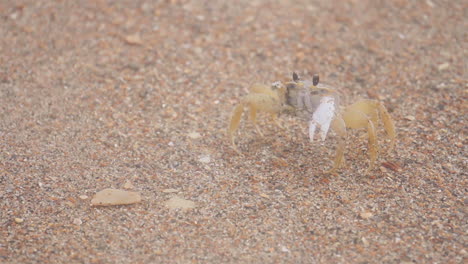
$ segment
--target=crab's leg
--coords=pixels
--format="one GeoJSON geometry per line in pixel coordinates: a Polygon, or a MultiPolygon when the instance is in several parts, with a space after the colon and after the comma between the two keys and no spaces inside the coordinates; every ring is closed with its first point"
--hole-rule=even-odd
{"type": "Polygon", "coordinates": [[[389,114],[386,108],[380,103],[378,108],[380,113],[381,118],[384,125],[385,130],[391,142],[390,143],[389,152],[393,150],[395,143],[396,134],[395,127],[393,120],[389,114]]]}
{"type": "Polygon", "coordinates": [[[334,173],[337,169],[343,165],[345,161],[344,154],[346,147],[346,138],[347,134],[346,129],[346,125],[341,115],[337,114],[331,124],[332,129],[338,136],[338,141],[333,167],[326,173],[334,173]]]}
{"type": "Polygon", "coordinates": [[[243,111],[244,107],[245,106],[241,103],[234,108],[231,118],[228,131],[228,135],[230,139],[232,145],[235,150],[237,151],[237,148],[235,144],[234,136],[234,132],[238,129],[243,111]]]}
{"type": "Polygon", "coordinates": [[[378,146],[376,142],[376,132],[375,127],[372,121],[368,119],[368,128],[367,126],[368,134],[369,156],[370,158],[369,171],[373,169],[376,160],[378,155],[378,146]]]}
{"type": "Polygon", "coordinates": [[[261,132],[259,127],[256,121],[256,117],[257,109],[254,102],[249,105],[249,109],[250,119],[254,125],[256,131],[263,137],[263,133],[261,132]]]}
{"type": "Polygon", "coordinates": [[[369,170],[372,170],[378,154],[378,147],[376,141],[376,137],[377,139],[374,123],[372,120],[372,116],[370,117],[360,110],[362,109],[355,104],[344,109],[343,114],[343,119],[347,127],[355,129],[367,128],[368,142],[369,149],[368,149],[370,161],[369,170]]]}

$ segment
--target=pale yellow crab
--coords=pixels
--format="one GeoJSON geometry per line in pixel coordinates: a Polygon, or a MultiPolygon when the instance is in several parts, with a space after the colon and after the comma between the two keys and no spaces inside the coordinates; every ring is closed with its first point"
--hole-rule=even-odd
{"type": "Polygon", "coordinates": [[[393,149],[396,135],[393,121],[383,104],[376,100],[364,99],[346,107],[340,107],[338,93],[333,87],[319,83],[319,77],[315,75],[313,81],[303,81],[294,73],[292,82],[288,82],[284,85],[278,81],[270,86],[258,84],[252,86],[248,95],[244,97],[234,109],[229,126],[228,133],[234,149],[238,152],[234,140],[234,133],[238,128],[244,107],[248,107],[250,111],[250,118],[253,122],[258,133],[262,135],[256,123],[256,115],[257,111],[269,112],[277,124],[276,118],[278,114],[283,112],[296,115],[305,119],[309,122],[309,137],[312,142],[317,128],[322,142],[326,137],[330,127],[339,137],[333,166],[329,173],[335,172],[344,162],[344,155],[346,144],[347,128],[358,129],[367,129],[370,161],[369,170],[373,170],[378,154],[376,127],[379,119],[383,121],[384,128],[391,141],[389,150],[393,149]]]}

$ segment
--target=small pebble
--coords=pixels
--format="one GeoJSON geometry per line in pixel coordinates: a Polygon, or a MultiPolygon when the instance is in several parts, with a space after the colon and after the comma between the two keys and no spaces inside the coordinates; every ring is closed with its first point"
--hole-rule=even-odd
{"type": "Polygon", "coordinates": [[[168,193],[174,193],[179,191],[177,189],[167,188],[169,189],[165,189],[161,192],[168,193]]]}
{"type": "Polygon", "coordinates": [[[188,134],[188,137],[192,139],[197,139],[201,137],[201,136],[202,135],[197,132],[192,132],[188,134]]]}
{"type": "Polygon", "coordinates": [[[19,13],[15,12],[11,14],[10,13],[10,17],[12,20],[16,20],[18,18],[18,14],[19,13]]]}
{"type": "Polygon", "coordinates": [[[209,155],[204,155],[200,157],[199,161],[203,163],[210,163],[211,160],[209,155]]]}
{"type": "Polygon", "coordinates": [[[129,35],[128,35],[124,38],[127,43],[133,45],[142,45],[143,43],[142,39],[141,38],[140,34],[136,33],[135,34],[129,35]]]}
{"type": "Polygon", "coordinates": [[[73,220],[73,224],[76,225],[81,225],[82,224],[82,220],[78,218],[76,218],[73,220]]]}
{"type": "Polygon", "coordinates": [[[20,218],[14,218],[14,221],[19,224],[24,222],[24,219],[20,218]]]}
{"type": "Polygon", "coordinates": [[[195,208],[195,202],[188,200],[175,196],[165,202],[165,205],[172,209],[180,208],[181,209],[188,209],[195,208]]]}
{"type": "Polygon", "coordinates": [[[371,212],[361,212],[360,215],[361,218],[364,219],[368,219],[374,216],[373,215],[371,212]]]}
{"type": "Polygon", "coordinates": [[[450,65],[449,63],[442,63],[444,64],[440,64],[438,67],[438,70],[441,71],[448,69],[450,65]]]}
{"type": "Polygon", "coordinates": [[[364,237],[360,240],[362,240],[362,244],[364,244],[364,246],[367,246],[365,247],[369,246],[369,241],[366,241],[368,240],[364,237]]]}
{"type": "Polygon", "coordinates": [[[89,198],[87,195],[80,195],[79,198],[83,200],[85,200],[89,198]]]}
{"type": "Polygon", "coordinates": [[[415,120],[415,117],[411,115],[406,116],[404,117],[406,120],[413,121],[415,120]]]}
{"type": "Polygon", "coordinates": [[[132,184],[130,180],[127,180],[123,187],[126,189],[134,189],[134,185],[132,184]]]}
{"type": "Polygon", "coordinates": [[[366,247],[369,246],[369,242],[368,241],[365,237],[361,237],[363,238],[361,239],[365,247],[366,245],[366,247]]]}

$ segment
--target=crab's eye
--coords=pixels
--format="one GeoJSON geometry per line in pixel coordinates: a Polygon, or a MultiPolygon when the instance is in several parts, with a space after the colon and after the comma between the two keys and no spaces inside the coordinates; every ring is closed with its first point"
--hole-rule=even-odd
{"type": "Polygon", "coordinates": [[[313,85],[316,86],[318,85],[319,81],[319,75],[318,74],[314,74],[313,77],[313,85]]]}
{"type": "Polygon", "coordinates": [[[299,77],[297,73],[295,72],[293,72],[293,81],[295,82],[299,81],[299,77]]]}

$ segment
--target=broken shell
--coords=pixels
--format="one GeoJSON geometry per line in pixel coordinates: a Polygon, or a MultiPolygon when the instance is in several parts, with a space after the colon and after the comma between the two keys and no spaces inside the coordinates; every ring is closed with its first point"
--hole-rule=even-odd
{"type": "Polygon", "coordinates": [[[105,189],[97,193],[96,194],[91,201],[92,206],[102,206],[121,205],[125,205],[130,204],[137,203],[141,201],[141,196],[139,193],[115,189],[109,189],[105,189]]]}
{"type": "Polygon", "coordinates": [[[169,207],[170,208],[174,209],[178,208],[183,209],[188,209],[195,208],[195,202],[181,198],[177,196],[174,196],[165,202],[165,205],[169,207]]]}

